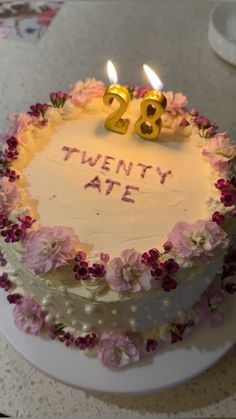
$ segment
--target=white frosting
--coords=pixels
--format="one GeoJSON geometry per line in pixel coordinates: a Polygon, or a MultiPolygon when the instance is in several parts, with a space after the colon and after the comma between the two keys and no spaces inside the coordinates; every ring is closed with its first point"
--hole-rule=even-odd
{"type": "Polygon", "coordinates": [[[31,205],[35,210],[37,219],[41,225],[59,225],[73,227],[86,249],[110,252],[110,256],[117,256],[123,249],[134,247],[141,252],[153,247],[161,247],[166,240],[167,234],[177,221],[193,222],[206,217],[207,209],[205,201],[209,188],[207,180],[209,173],[208,165],[201,158],[200,150],[190,142],[188,138],[174,134],[171,130],[163,129],[157,141],[145,141],[133,133],[133,124],[138,116],[138,109],[132,108],[136,113],[127,116],[133,118],[128,132],[125,136],[107,131],[104,127],[105,111],[95,114],[83,112],[77,120],[63,122],[53,129],[49,142],[39,143],[34,148],[35,153],[24,170],[28,183],[27,189],[31,197],[31,205]],[[87,156],[102,155],[94,167],[81,163],[81,155],[84,150],[87,156]],[[121,199],[127,185],[132,185],[139,188],[139,191],[131,191],[135,203],[126,202],[121,199]],[[132,161],[133,167],[128,177],[122,168],[116,173],[118,162],[121,158],[128,164],[132,161]],[[83,187],[96,176],[100,176],[101,184],[101,192],[91,187],[83,187]],[[79,148],[80,153],[72,153],[68,161],[64,161],[65,151],[61,151],[64,146],[79,148]],[[106,178],[120,182],[121,186],[115,186],[109,195],[104,194],[107,187],[106,178]],[[172,170],[172,174],[167,176],[164,184],[160,184],[160,177],[156,170],[158,165],[162,171],[172,170]],[[141,177],[142,167],[138,166],[139,163],[153,166],[145,173],[145,178],[141,177]],[[113,157],[107,165],[109,170],[102,169],[105,156],[113,157]]]}

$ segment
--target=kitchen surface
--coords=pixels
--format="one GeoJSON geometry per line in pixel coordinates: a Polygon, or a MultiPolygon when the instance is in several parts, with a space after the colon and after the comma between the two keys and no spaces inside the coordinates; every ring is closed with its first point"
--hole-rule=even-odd
{"type": "MultiPolygon", "coordinates": [[[[210,48],[207,36],[209,15],[216,2],[209,0],[192,0],[104,1],[68,1],[35,1],[32,14],[27,6],[24,10],[24,20],[17,23],[9,10],[7,15],[11,23],[1,25],[1,20],[6,12],[0,0],[0,130],[6,127],[8,114],[27,110],[32,103],[47,101],[50,91],[65,90],[78,80],[93,77],[107,82],[105,64],[109,58],[116,64],[122,83],[147,84],[140,68],[145,61],[159,71],[166,90],[182,91],[191,101],[190,106],[194,106],[210,119],[218,123],[221,132],[227,130],[232,139],[236,137],[236,67],[222,60],[210,48]]],[[[37,370],[27,362],[12,348],[3,335],[0,335],[0,412],[11,417],[74,417],[93,418],[98,417],[137,418],[196,417],[235,417],[236,407],[236,347],[232,348],[225,357],[207,371],[190,381],[160,393],[129,397],[85,392],[56,381],[37,370]]]]}

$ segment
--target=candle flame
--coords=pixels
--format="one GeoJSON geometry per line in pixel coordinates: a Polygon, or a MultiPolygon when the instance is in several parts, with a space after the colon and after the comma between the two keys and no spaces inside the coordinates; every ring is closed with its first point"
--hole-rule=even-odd
{"type": "Polygon", "coordinates": [[[153,88],[154,89],[158,91],[162,90],[163,86],[163,84],[157,75],[148,65],[144,64],[143,67],[144,70],[153,88]]]}
{"type": "Polygon", "coordinates": [[[116,84],[118,80],[117,75],[116,69],[115,68],[112,62],[112,61],[109,60],[107,63],[107,70],[109,79],[111,83],[116,84]]]}

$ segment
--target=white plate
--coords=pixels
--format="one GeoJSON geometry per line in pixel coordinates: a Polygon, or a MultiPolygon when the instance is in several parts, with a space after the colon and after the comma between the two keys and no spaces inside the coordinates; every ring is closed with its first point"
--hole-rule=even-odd
{"type": "MultiPolygon", "coordinates": [[[[236,304],[232,305],[231,310],[222,326],[212,329],[206,327],[194,330],[192,334],[186,337],[185,342],[169,347],[152,358],[148,358],[141,364],[136,364],[132,367],[119,371],[112,371],[103,367],[96,358],[87,358],[83,353],[70,348],[66,348],[63,344],[52,340],[47,341],[37,337],[26,335],[15,327],[12,314],[12,306],[7,302],[5,293],[0,289],[0,330],[19,353],[32,364],[50,376],[67,384],[75,386],[85,390],[124,394],[143,393],[161,390],[178,384],[190,379],[202,372],[216,362],[232,347],[235,340],[235,328],[236,304]]],[[[236,302],[232,296],[229,301],[236,302]]]]}
{"type": "Polygon", "coordinates": [[[208,39],[211,46],[214,51],[222,58],[231,64],[236,65],[236,1],[227,1],[219,4],[211,11],[209,22],[208,33],[208,39]]]}

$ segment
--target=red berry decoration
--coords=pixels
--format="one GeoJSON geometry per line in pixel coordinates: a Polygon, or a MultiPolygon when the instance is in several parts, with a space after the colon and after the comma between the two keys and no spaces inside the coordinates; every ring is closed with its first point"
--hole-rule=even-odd
{"type": "Polygon", "coordinates": [[[221,214],[217,211],[215,211],[212,215],[212,221],[216,222],[219,226],[220,225],[224,224],[225,220],[225,219],[224,215],[221,214]]]}
{"type": "Polygon", "coordinates": [[[156,351],[156,350],[158,346],[158,342],[154,339],[148,339],[146,342],[146,351],[148,352],[152,352],[156,351]]]}

